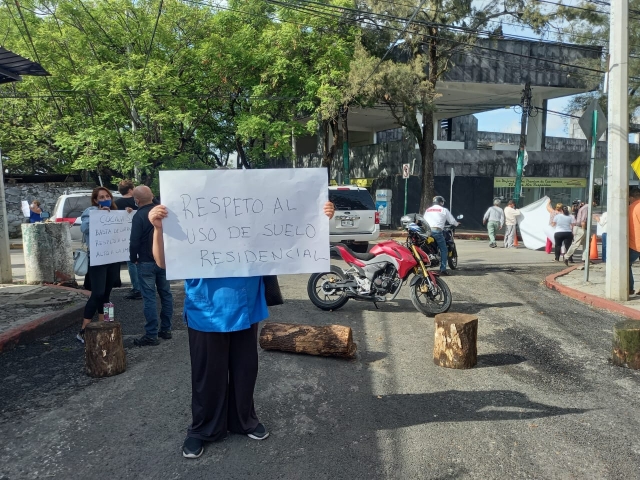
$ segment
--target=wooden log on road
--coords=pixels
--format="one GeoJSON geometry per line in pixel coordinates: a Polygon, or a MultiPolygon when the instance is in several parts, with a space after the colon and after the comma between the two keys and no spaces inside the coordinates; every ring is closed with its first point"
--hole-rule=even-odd
{"type": "Polygon", "coordinates": [[[469,369],[476,365],[477,361],[477,336],[478,320],[476,316],[467,314],[457,313],[443,313],[435,316],[435,333],[433,353],[434,364],[444,367],[459,369],[469,369]]]}
{"type": "Polygon", "coordinates": [[[356,352],[356,345],[353,341],[351,328],[337,325],[317,326],[269,322],[264,324],[260,334],[259,342],[261,347],[266,350],[279,350],[287,352],[302,353],[313,355],[353,358],[356,352]]]}
{"type": "Polygon", "coordinates": [[[106,377],[120,374],[126,370],[126,358],[123,346],[121,324],[118,322],[110,322],[101,321],[90,323],[85,329],[85,359],[86,371],[89,376],[96,377],[106,377]]]}
{"type": "Polygon", "coordinates": [[[616,365],[638,370],[640,367],[640,321],[634,320],[628,320],[617,323],[614,327],[613,334],[614,332],[612,359],[613,363],[616,365]]]}

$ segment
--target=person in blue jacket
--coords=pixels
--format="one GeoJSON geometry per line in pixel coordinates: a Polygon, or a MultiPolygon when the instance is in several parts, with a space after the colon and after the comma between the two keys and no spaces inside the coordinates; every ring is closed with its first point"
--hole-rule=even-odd
{"type": "MultiPolygon", "coordinates": [[[[185,295],[183,317],[188,327],[191,367],[192,399],[192,421],[182,448],[184,458],[199,458],[204,450],[204,442],[224,440],[228,432],[242,434],[256,440],[266,439],[269,435],[264,425],[260,423],[256,414],[253,397],[258,371],[258,358],[257,345],[258,323],[268,317],[263,277],[236,277],[232,278],[205,278],[185,280],[185,295]]],[[[161,205],[151,209],[148,217],[154,228],[153,237],[153,252],[156,263],[161,268],[165,268],[165,262],[162,220],[168,216],[167,208],[161,205]]],[[[322,209],[327,217],[332,218],[335,210],[333,203],[327,202],[322,209]]]]}
{"type": "MultiPolygon", "coordinates": [[[[80,332],[76,336],[77,340],[84,344],[84,339],[85,327],[91,322],[97,310],[99,320],[103,321],[103,305],[109,302],[110,294],[120,277],[120,263],[93,266],[89,263],[87,275],[90,279],[91,287],[91,295],[85,306],[82,324],[80,332]]],[[[90,211],[100,209],[109,211],[118,209],[112,194],[109,189],[102,187],[98,187],[93,190],[91,197],[92,206],[84,210],[81,216],[81,225],[80,229],[83,235],[83,243],[90,245],[90,211]]]]}
{"type": "Polygon", "coordinates": [[[40,202],[37,200],[33,200],[29,208],[30,210],[30,223],[42,222],[42,216],[41,218],[42,211],[40,202]]]}

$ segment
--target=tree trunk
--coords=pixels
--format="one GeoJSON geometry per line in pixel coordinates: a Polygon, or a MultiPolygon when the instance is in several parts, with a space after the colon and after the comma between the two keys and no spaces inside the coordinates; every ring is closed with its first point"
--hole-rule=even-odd
{"type": "Polygon", "coordinates": [[[309,325],[276,323],[270,322],[263,325],[259,340],[261,348],[268,350],[278,350],[290,352],[324,356],[333,356],[347,358],[354,358],[357,346],[353,341],[351,328],[337,325],[322,326],[318,327],[309,325]]]}
{"type": "Polygon", "coordinates": [[[634,320],[627,320],[616,324],[613,331],[614,333],[612,358],[612,362],[616,365],[638,370],[640,367],[640,321],[634,320]]]}
{"type": "Polygon", "coordinates": [[[339,138],[338,122],[332,118],[328,120],[323,120],[322,123],[323,134],[324,138],[322,143],[323,147],[323,156],[322,167],[327,168],[328,180],[331,181],[331,173],[334,156],[338,146],[339,138]],[[331,146],[329,143],[329,127],[332,131],[332,141],[331,146]]]}
{"type": "Polygon", "coordinates": [[[121,326],[120,322],[108,322],[100,321],[90,323],[85,329],[85,362],[87,374],[92,377],[106,377],[120,374],[126,370],[126,358],[123,346],[121,326]]]}
{"type": "Polygon", "coordinates": [[[478,321],[477,317],[472,315],[459,313],[444,313],[436,315],[435,320],[435,333],[433,354],[434,364],[444,367],[459,369],[466,369],[471,368],[477,364],[477,333],[478,321]]]}

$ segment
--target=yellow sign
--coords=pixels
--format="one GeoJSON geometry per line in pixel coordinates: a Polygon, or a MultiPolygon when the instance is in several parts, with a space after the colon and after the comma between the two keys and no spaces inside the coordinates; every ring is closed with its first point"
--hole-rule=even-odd
{"type": "MultiPolygon", "coordinates": [[[[535,177],[522,177],[522,188],[533,188],[537,187],[556,188],[586,188],[587,184],[587,178],[557,178],[535,177]]],[[[494,188],[511,188],[515,187],[515,177],[494,177],[494,188]]]]}
{"type": "Polygon", "coordinates": [[[638,177],[640,178],[640,155],[635,161],[631,163],[631,167],[638,177]]]}
{"type": "MultiPolygon", "coordinates": [[[[351,185],[354,185],[360,187],[368,188],[372,186],[373,182],[376,179],[372,178],[351,178],[350,181],[351,185]]],[[[337,180],[331,180],[330,183],[331,186],[335,186],[338,185],[336,181],[337,180]]]]}

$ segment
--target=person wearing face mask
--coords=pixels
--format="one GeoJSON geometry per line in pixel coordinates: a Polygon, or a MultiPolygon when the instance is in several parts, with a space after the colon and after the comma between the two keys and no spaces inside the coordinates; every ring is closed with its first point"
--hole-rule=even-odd
{"type": "MultiPolygon", "coordinates": [[[[84,344],[84,336],[85,328],[92,320],[97,310],[100,321],[104,319],[102,308],[104,304],[109,302],[110,293],[119,278],[120,264],[116,263],[94,266],[89,265],[87,274],[90,278],[91,286],[91,295],[86,304],[84,309],[82,325],[80,332],[76,336],[77,340],[84,344]]],[[[87,208],[81,215],[81,225],[80,229],[83,234],[83,242],[90,246],[90,211],[101,209],[106,211],[115,210],[118,208],[114,201],[112,193],[109,189],[102,187],[98,187],[93,190],[91,197],[92,206],[87,208]]]]}

